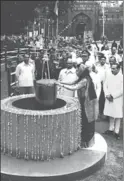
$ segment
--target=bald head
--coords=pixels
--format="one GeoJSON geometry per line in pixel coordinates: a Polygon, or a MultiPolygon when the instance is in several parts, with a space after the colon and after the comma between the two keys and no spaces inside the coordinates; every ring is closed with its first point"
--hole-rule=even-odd
{"type": "Polygon", "coordinates": [[[73,67],[73,62],[71,58],[68,58],[67,63],[67,68],[70,69],[73,67]]]}

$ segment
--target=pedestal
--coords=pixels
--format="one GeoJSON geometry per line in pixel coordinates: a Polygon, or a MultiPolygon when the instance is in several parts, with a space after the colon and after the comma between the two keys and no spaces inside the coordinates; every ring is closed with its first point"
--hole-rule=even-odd
{"type": "Polygon", "coordinates": [[[27,161],[19,159],[17,159],[3,155],[1,157],[1,171],[2,175],[1,180],[4,181],[29,181],[27,180],[34,181],[65,181],[63,180],[71,181],[76,180],[81,178],[82,179],[89,176],[101,168],[105,162],[107,153],[107,146],[106,142],[102,136],[96,132],[95,137],[95,143],[93,147],[88,148],[80,150],[76,152],[72,155],[50,161],[41,162],[39,161],[27,161]]]}

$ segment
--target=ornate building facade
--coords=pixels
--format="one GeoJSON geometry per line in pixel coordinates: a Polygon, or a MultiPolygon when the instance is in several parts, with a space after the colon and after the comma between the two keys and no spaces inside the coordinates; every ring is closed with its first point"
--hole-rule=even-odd
{"type": "Polygon", "coordinates": [[[69,28],[62,34],[64,35],[73,36],[77,36],[81,35],[83,37],[88,36],[92,37],[96,36],[97,30],[98,19],[99,5],[97,2],[93,1],[85,1],[77,0],[79,1],[75,1],[73,6],[69,8],[68,7],[68,11],[67,15],[64,16],[66,17],[60,17],[61,19],[63,18],[64,20],[64,21],[63,25],[61,25],[60,29],[62,29],[62,26],[65,27],[70,23],[71,24],[69,28]]]}
{"type": "MultiPolygon", "coordinates": [[[[102,35],[103,31],[103,11],[102,6],[99,1],[88,1],[79,0],[75,1],[73,6],[68,8],[68,14],[64,15],[59,18],[59,31],[61,34],[61,30],[65,29],[62,34],[64,36],[76,36],[80,35],[84,38],[89,37],[93,38],[92,37],[96,40],[99,40],[102,35]],[[66,30],[66,28],[70,23],[70,25],[66,30]]],[[[112,2],[111,2],[105,1],[107,2],[104,8],[105,12],[105,24],[104,22],[105,28],[105,35],[111,40],[115,39],[118,40],[122,35],[123,37],[123,5],[118,4],[118,1],[114,1],[114,6],[112,2]]]]}
{"type": "MultiPolygon", "coordinates": [[[[72,3],[72,0],[68,6],[67,8],[66,5],[68,5],[63,3],[63,8],[61,3],[59,3],[59,7],[58,26],[58,34],[62,36],[74,36],[79,37],[79,34],[85,40],[89,39],[100,40],[100,38],[103,34],[103,29],[104,29],[104,33],[108,38],[110,40],[119,40],[122,35],[123,37],[123,6],[124,5],[117,3],[121,1],[97,1],[93,0],[91,1],[77,0],[72,3]],[[103,26],[103,2],[104,4],[104,28],[103,26]],[[63,14],[59,12],[63,10],[63,14]]],[[[46,16],[46,15],[45,11],[43,14],[43,7],[39,6],[41,7],[39,7],[35,9],[37,13],[37,18],[38,22],[30,26],[29,27],[30,31],[38,30],[36,31],[40,33],[39,34],[43,32],[51,39],[52,37],[56,37],[57,22],[56,21],[57,17],[54,12],[52,7],[50,10],[49,16],[46,16]],[[46,31],[47,29],[47,33],[45,33],[46,31]]]]}

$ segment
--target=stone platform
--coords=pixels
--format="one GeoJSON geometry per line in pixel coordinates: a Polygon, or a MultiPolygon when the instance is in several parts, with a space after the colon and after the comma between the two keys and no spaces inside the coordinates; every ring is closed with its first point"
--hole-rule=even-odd
{"type": "Polygon", "coordinates": [[[76,180],[80,178],[84,178],[89,176],[101,168],[105,162],[107,153],[107,146],[106,142],[102,136],[96,132],[95,137],[95,144],[93,147],[80,150],[76,152],[72,155],[57,159],[49,161],[39,162],[41,161],[27,161],[19,159],[17,159],[4,155],[1,156],[1,180],[4,181],[35,181],[65,181],[63,180],[71,181],[76,180]]]}
{"type": "Polygon", "coordinates": [[[96,121],[95,124],[95,128],[96,132],[100,133],[101,134],[102,134],[109,129],[109,121],[103,120],[99,120],[101,121],[96,121]]]}

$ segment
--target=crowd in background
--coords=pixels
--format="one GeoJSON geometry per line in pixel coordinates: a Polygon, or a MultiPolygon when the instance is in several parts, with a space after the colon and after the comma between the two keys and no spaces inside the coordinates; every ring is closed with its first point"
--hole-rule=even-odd
{"type": "MultiPolygon", "coordinates": [[[[21,48],[30,46],[31,47],[37,47],[41,49],[43,49],[45,44],[47,44],[47,47],[51,47],[56,42],[56,38],[54,37],[51,39],[45,38],[44,39],[43,34],[34,37],[28,37],[27,35],[21,34],[23,35],[15,35],[7,36],[5,35],[1,36],[1,50],[5,47],[7,47],[7,50],[13,50],[15,48],[21,48]]],[[[82,49],[82,46],[86,47],[87,43],[88,44],[90,45],[92,41],[90,38],[84,43],[83,39],[79,36],[78,40],[76,37],[65,37],[59,36],[57,41],[58,43],[58,47],[60,48],[64,47],[69,46],[77,47],[82,49]]],[[[115,41],[113,42],[112,46],[116,46],[114,47],[118,48],[119,53],[121,53],[121,49],[123,49],[123,40],[121,36],[119,47],[115,41]]],[[[102,43],[102,49],[103,51],[104,47],[108,42],[107,38],[102,37],[101,41],[102,43]]],[[[99,47],[98,47],[96,42],[94,40],[94,43],[97,47],[99,51],[99,47]]]]}
{"type": "MultiPolygon", "coordinates": [[[[20,88],[23,93],[32,93],[32,88],[34,84],[34,80],[38,80],[42,78],[46,78],[47,70],[48,66],[44,70],[44,74],[42,74],[44,60],[49,61],[50,78],[55,79],[59,81],[58,90],[58,94],[73,97],[78,97],[82,104],[84,92],[88,90],[87,99],[91,99],[90,105],[96,106],[94,105],[92,100],[96,101],[96,98],[99,104],[99,115],[98,119],[105,119],[108,117],[110,122],[109,126],[109,130],[106,131],[106,134],[114,134],[117,139],[120,139],[119,133],[122,117],[123,119],[123,43],[122,38],[118,44],[114,41],[110,45],[106,39],[98,44],[93,41],[88,41],[84,44],[79,38],[78,40],[74,37],[70,38],[66,38],[60,37],[58,41],[59,47],[58,51],[54,46],[49,47],[48,51],[44,50],[41,55],[40,53],[37,57],[35,56],[24,55],[23,59],[24,61],[19,64],[16,69],[16,76],[18,80],[20,88]],[[89,89],[87,90],[86,87],[86,82],[90,82],[89,89]],[[87,73],[83,78],[83,72],[87,73]],[[84,83],[84,78],[88,80],[85,82],[84,83]],[[77,82],[77,84],[74,83],[77,82]]],[[[96,113],[90,112],[89,107],[87,107],[88,114],[87,117],[91,115],[93,120],[96,113]]],[[[84,111],[84,102],[83,100],[82,111],[84,111]]],[[[92,124],[90,129],[94,129],[92,124]]],[[[86,133],[87,129],[82,132],[86,133]]],[[[91,107],[93,108],[95,112],[95,108],[91,107]]],[[[85,120],[85,118],[82,119],[85,120]]]]}
{"type": "MultiPolygon", "coordinates": [[[[42,34],[40,35],[33,37],[29,37],[26,35],[15,35],[7,36],[5,35],[1,36],[1,51],[5,46],[7,49],[8,50],[13,50],[15,48],[19,48],[17,47],[21,48],[30,46],[33,47],[38,47],[42,49],[44,45],[40,45],[44,43],[41,42],[41,38],[46,44],[47,42],[47,47],[51,42],[52,41],[52,43],[55,42],[55,38],[53,36],[52,40],[49,40],[47,37],[45,39],[42,34]]],[[[63,42],[68,42],[68,40],[66,40],[71,38],[63,37],[63,38],[59,38],[58,40],[60,43],[63,39],[65,41],[63,42]]]]}
{"type": "Polygon", "coordinates": [[[5,36],[1,38],[3,48],[6,45],[8,49],[13,50],[17,46],[21,48],[27,46],[36,48],[35,53],[31,54],[27,54],[27,53],[22,56],[22,61],[17,65],[16,70],[16,77],[18,81],[18,86],[21,94],[25,94],[34,92],[34,82],[39,79],[47,77],[48,67],[45,66],[43,73],[43,69],[44,63],[48,62],[50,73],[50,78],[58,80],[58,94],[73,97],[77,97],[81,101],[82,107],[82,114],[83,120],[87,120],[85,124],[89,126],[87,129],[82,131],[83,137],[88,138],[87,131],[89,129],[89,133],[94,130],[94,124],[89,125],[88,119],[96,119],[95,115],[96,115],[95,103],[92,103],[97,99],[99,107],[99,112],[98,120],[105,119],[109,119],[109,129],[104,133],[114,135],[116,139],[120,139],[119,133],[120,129],[121,121],[123,117],[123,41],[122,37],[118,43],[114,39],[111,44],[107,39],[108,38],[103,38],[99,43],[90,39],[84,42],[82,38],[70,37],[60,37],[56,40],[46,40],[41,36],[36,37],[35,39],[29,38],[25,35],[15,36],[13,35],[9,37],[5,36]],[[84,97],[87,92],[87,99],[90,103],[90,106],[85,105],[84,97]],[[87,114],[85,116],[84,107],[88,110],[87,114]],[[93,111],[93,112],[89,110],[91,105],[93,111]],[[88,91],[86,84],[89,86],[88,91]],[[84,76],[84,72],[87,74],[84,76]],[[95,114],[93,113],[95,110],[95,114]]]}
{"type": "Polygon", "coordinates": [[[78,39],[75,37],[58,37],[57,42],[54,38],[54,40],[49,40],[49,41],[44,39],[43,35],[38,36],[33,39],[32,37],[30,38],[25,35],[21,35],[17,36],[13,35],[11,36],[7,36],[3,35],[5,36],[1,36],[1,49],[6,46],[8,51],[9,50],[13,50],[13,49],[18,47],[22,48],[27,47],[32,47],[37,50],[41,50],[39,54],[33,53],[31,54],[31,58],[36,61],[35,62],[37,71],[37,77],[41,77],[41,67],[44,49],[46,49],[45,44],[47,44],[48,53],[50,61],[50,65],[51,75],[52,79],[54,76],[57,80],[58,74],[57,72],[66,67],[66,64],[68,57],[72,56],[73,62],[80,61],[81,58],[82,60],[82,52],[83,50],[87,50],[90,54],[90,63],[94,64],[95,65],[98,61],[99,53],[103,53],[105,55],[106,59],[106,63],[109,64],[109,59],[110,55],[115,54],[116,60],[120,65],[123,70],[122,62],[124,61],[120,61],[123,59],[123,39],[121,38],[119,42],[114,41],[110,44],[107,39],[103,37],[99,43],[90,39],[84,42],[82,38],[80,36],[78,39]],[[58,46],[56,48],[56,41],[58,46]]]}
{"type": "MultiPolygon", "coordinates": [[[[21,35],[17,36],[13,35],[11,36],[7,36],[3,35],[5,36],[1,36],[1,50],[2,52],[2,48],[6,46],[8,51],[9,50],[13,50],[13,49],[18,47],[22,48],[27,47],[31,47],[35,49],[36,50],[40,50],[40,53],[31,53],[31,58],[36,61],[35,62],[37,69],[42,66],[38,64],[41,63],[43,57],[44,49],[46,49],[45,45],[47,45],[48,52],[47,50],[47,52],[49,56],[51,66],[52,66],[51,70],[56,69],[52,67],[56,67],[55,66],[59,69],[62,69],[66,67],[66,64],[68,57],[72,56],[72,58],[74,62],[79,61],[82,57],[82,53],[80,53],[84,50],[87,50],[90,54],[90,63],[94,64],[95,65],[98,61],[99,53],[103,53],[105,55],[106,59],[106,63],[109,64],[109,59],[110,55],[114,55],[116,58],[116,60],[120,65],[123,70],[122,62],[123,58],[123,41],[122,36],[119,42],[114,41],[110,44],[107,39],[103,37],[99,43],[90,39],[84,42],[82,38],[80,36],[78,39],[75,37],[58,37],[58,39],[50,40],[49,41],[44,39],[43,35],[38,36],[33,39],[32,37],[30,38],[25,35],[21,35]],[[56,48],[56,44],[57,42],[57,46],[56,48]]],[[[41,70],[39,70],[37,74],[40,74],[41,70]]],[[[53,72],[51,73],[52,75],[50,76],[54,77],[53,72]]],[[[56,75],[55,71],[54,72],[56,75]]]]}

